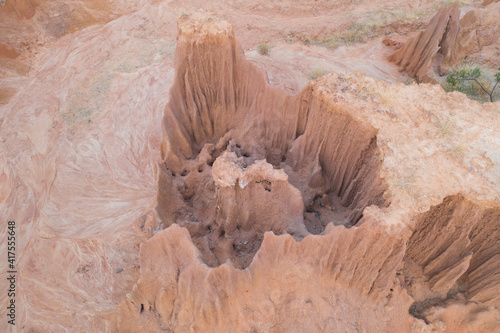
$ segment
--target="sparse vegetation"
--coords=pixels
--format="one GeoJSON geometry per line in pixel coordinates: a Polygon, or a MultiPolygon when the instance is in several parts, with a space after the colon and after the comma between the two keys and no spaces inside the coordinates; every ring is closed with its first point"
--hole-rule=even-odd
{"type": "Polygon", "coordinates": [[[293,38],[297,38],[306,44],[310,42],[333,49],[337,48],[340,46],[366,42],[375,37],[386,35],[396,32],[400,33],[414,31],[423,26],[435,15],[437,10],[445,6],[449,6],[453,3],[458,2],[459,6],[470,5],[474,0],[439,0],[432,6],[426,6],[411,8],[405,8],[397,6],[390,8],[380,8],[360,13],[350,15],[354,22],[346,29],[338,30],[322,37],[312,38],[301,35],[294,31],[287,35],[286,39],[289,43],[293,38]]]}
{"type": "Polygon", "coordinates": [[[361,89],[356,92],[357,97],[364,101],[368,100],[368,99],[370,96],[371,95],[367,87],[362,87],[361,89]]]}
{"type": "Polygon", "coordinates": [[[316,80],[321,77],[331,72],[322,68],[317,68],[312,70],[310,77],[311,79],[316,80]]]}
{"type": "Polygon", "coordinates": [[[457,157],[462,158],[467,154],[469,150],[469,146],[465,143],[454,143],[448,148],[448,152],[453,155],[457,157]]]}
{"type": "Polygon", "coordinates": [[[294,38],[297,37],[297,30],[292,30],[288,32],[286,36],[286,41],[287,43],[291,43],[294,38]]]}
{"type": "Polygon", "coordinates": [[[310,35],[306,29],[300,31],[294,29],[283,35],[286,43],[301,42],[307,45],[310,43],[334,49],[340,46],[366,42],[372,38],[393,33],[400,34],[417,30],[425,26],[440,8],[449,6],[454,3],[458,3],[459,7],[466,6],[476,3],[480,3],[480,0],[437,0],[431,3],[407,6],[395,6],[391,8],[383,7],[363,12],[348,14],[350,25],[344,26],[334,26],[333,30],[321,35],[310,35]]]}
{"type": "Polygon", "coordinates": [[[451,5],[455,3],[458,3],[459,7],[470,5],[474,2],[473,1],[465,0],[439,0],[434,3],[434,9],[437,10],[441,8],[446,6],[446,7],[451,5]]]}
{"type": "Polygon", "coordinates": [[[323,38],[316,39],[314,43],[333,49],[343,45],[348,45],[365,42],[374,37],[388,34],[397,30],[403,25],[408,25],[410,21],[420,25],[424,16],[418,11],[408,11],[398,6],[393,8],[381,8],[353,16],[357,20],[346,30],[335,32],[323,38]]]}
{"type": "Polygon", "coordinates": [[[439,119],[435,124],[437,128],[439,136],[443,137],[447,137],[454,134],[456,129],[456,126],[454,122],[450,120],[441,120],[439,119]]]}
{"type": "Polygon", "coordinates": [[[416,180],[414,174],[412,173],[410,174],[405,175],[407,176],[401,176],[397,178],[396,179],[394,183],[395,187],[402,191],[402,192],[406,194],[411,201],[414,206],[415,204],[415,199],[417,196],[418,192],[416,184],[416,180]]]}
{"type": "Polygon", "coordinates": [[[374,37],[377,33],[377,27],[368,24],[355,22],[346,30],[340,31],[332,34],[326,37],[315,40],[315,44],[321,45],[331,49],[337,48],[343,45],[349,45],[362,42],[366,42],[370,38],[374,37]]]}
{"type": "Polygon", "coordinates": [[[415,84],[413,83],[419,84],[418,77],[413,77],[413,78],[408,76],[406,77],[405,78],[403,82],[406,85],[410,85],[415,84]]]}
{"type": "Polygon", "coordinates": [[[396,187],[397,187],[408,193],[410,193],[414,191],[414,187],[415,179],[413,174],[411,174],[404,177],[399,177],[397,178],[395,183],[396,187]]]}
{"type": "Polygon", "coordinates": [[[494,75],[493,79],[487,76],[483,76],[480,68],[476,66],[477,67],[464,67],[453,70],[449,72],[444,84],[443,87],[446,91],[459,91],[465,94],[470,98],[481,102],[489,99],[490,103],[500,99],[495,90],[500,82],[500,67],[498,68],[498,72],[494,75]]]}
{"type": "Polygon", "coordinates": [[[259,54],[267,56],[270,54],[270,48],[268,44],[264,42],[261,42],[258,46],[258,48],[257,49],[259,54]]]}
{"type": "Polygon", "coordinates": [[[396,97],[394,93],[389,89],[380,89],[377,94],[378,95],[377,97],[381,104],[389,106],[395,101],[396,97]]]}

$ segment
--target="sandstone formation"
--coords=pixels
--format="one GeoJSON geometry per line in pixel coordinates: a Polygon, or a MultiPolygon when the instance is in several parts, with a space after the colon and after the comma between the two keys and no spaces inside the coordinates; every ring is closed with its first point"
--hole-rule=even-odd
{"type": "Polygon", "coordinates": [[[461,18],[460,22],[461,30],[456,42],[455,50],[450,57],[443,62],[443,70],[447,70],[451,66],[460,62],[466,57],[470,60],[490,67],[496,70],[500,65],[500,61],[497,57],[500,52],[500,4],[497,0],[483,8],[473,9],[468,12],[461,18]]]}
{"type": "MultiPolygon", "coordinates": [[[[120,306],[116,329],[123,332],[168,330],[179,331],[297,332],[394,331],[402,332],[435,330],[448,332],[449,311],[466,311],[471,315],[459,325],[464,332],[479,329],[497,330],[500,301],[495,291],[499,284],[500,259],[497,230],[500,219],[498,171],[490,181],[482,176],[473,182],[445,178],[439,187],[434,183],[446,166],[435,167],[438,142],[420,151],[405,150],[401,135],[421,140],[419,132],[427,132],[430,114],[420,105],[420,116],[396,108],[403,98],[395,96],[375,110],[362,101],[380,98],[385,92],[368,78],[353,80],[330,75],[316,84],[312,83],[295,97],[267,85],[263,73],[245,60],[229,25],[212,14],[196,13],[188,19],[180,19],[176,63],[176,74],[163,120],[163,137],[157,212],[166,229],[157,233],[141,250],[141,276],[132,292],[120,306]],[[398,173],[419,162],[419,174],[430,186],[418,189],[405,175],[403,180],[394,172],[396,160],[398,173]],[[482,193],[482,202],[476,199],[478,191],[482,193]],[[335,310],[340,303],[343,311],[335,310]]],[[[465,167],[447,159],[443,163],[469,174],[465,167]]],[[[486,156],[498,150],[498,146],[487,146],[486,156]]],[[[484,107],[481,112],[491,116],[496,109],[484,107]]]]}
{"type": "MultiPolygon", "coordinates": [[[[446,94],[440,87],[426,84],[401,85],[405,75],[386,59],[398,44],[384,47],[380,37],[367,43],[332,50],[316,45],[284,41],[289,34],[319,36],[352,24],[352,16],[372,12],[374,3],[366,0],[351,3],[312,0],[211,2],[203,0],[177,1],[38,1],[32,18],[23,18],[6,6],[0,6],[0,77],[0,252],[7,253],[5,220],[16,220],[16,328],[0,320],[0,332],[146,332],[169,331],[222,332],[499,332],[499,261],[498,236],[500,177],[499,103],[478,103],[457,92],[446,94]],[[254,47],[263,40],[271,45],[271,55],[262,57],[254,47]],[[311,70],[318,67],[335,72],[310,82],[311,70]],[[216,9],[231,25],[213,13],[196,13],[189,6],[216,9]]],[[[498,58],[494,43],[471,55],[494,63],[498,58]]],[[[397,4],[403,9],[433,5],[429,1],[397,4]]],[[[0,317],[6,318],[7,298],[1,297],[0,317]]],[[[0,294],[7,295],[7,279],[1,279],[0,294]]],[[[488,28],[479,24],[482,38],[488,37],[488,28]]],[[[1,260],[0,271],[7,272],[7,261],[1,260]]],[[[391,1],[384,0],[376,5],[394,6],[391,1]]]]}
{"type": "Polygon", "coordinates": [[[489,65],[493,68],[499,67],[498,57],[492,56],[500,51],[500,19],[500,4],[496,3],[486,4],[486,8],[473,9],[460,18],[460,10],[457,3],[448,7],[443,7],[431,20],[425,30],[410,38],[403,46],[390,56],[389,60],[398,65],[400,70],[408,72],[412,77],[416,77],[422,82],[437,83],[437,75],[442,75],[455,65],[459,64],[467,56],[489,65]],[[483,54],[475,54],[481,50],[483,54]]]}
{"type": "Polygon", "coordinates": [[[399,66],[400,70],[406,70],[411,76],[416,77],[422,82],[437,82],[432,77],[432,73],[437,70],[443,58],[449,57],[460,29],[459,19],[460,11],[457,3],[449,7],[443,7],[431,20],[425,30],[421,32],[416,36],[409,39],[407,43],[392,55],[389,60],[395,62],[399,66]]]}
{"type": "MultiPolygon", "coordinates": [[[[493,207],[482,207],[473,202],[466,200],[460,195],[446,198],[441,205],[432,208],[420,217],[416,225],[416,230],[408,241],[408,246],[404,261],[410,271],[412,266],[417,266],[425,276],[427,290],[435,293],[436,297],[449,298],[460,292],[464,294],[465,298],[478,304],[491,305],[497,305],[500,301],[500,295],[494,290],[498,289],[500,265],[496,252],[498,240],[500,236],[498,226],[500,219],[500,211],[493,207]],[[429,249],[429,244],[433,244],[433,248],[429,249]]],[[[420,302],[430,296],[422,294],[422,290],[412,290],[411,294],[420,302]]]]}

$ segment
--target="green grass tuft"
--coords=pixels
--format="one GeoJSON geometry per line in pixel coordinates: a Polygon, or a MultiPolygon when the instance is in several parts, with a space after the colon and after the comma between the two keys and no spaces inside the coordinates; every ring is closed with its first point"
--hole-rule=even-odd
{"type": "Polygon", "coordinates": [[[316,80],[325,75],[329,73],[330,73],[330,71],[320,68],[315,68],[317,69],[313,69],[310,76],[311,79],[316,80]]]}
{"type": "Polygon", "coordinates": [[[259,44],[257,49],[259,54],[267,56],[270,54],[270,48],[268,44],[264,42],[263,42],[259,44]]]}

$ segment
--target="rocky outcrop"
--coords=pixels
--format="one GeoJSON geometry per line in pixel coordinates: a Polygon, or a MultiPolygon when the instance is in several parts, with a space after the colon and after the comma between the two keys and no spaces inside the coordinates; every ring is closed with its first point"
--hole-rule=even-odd
{"type": "Polygon", "coordinates": [[[457,3],[449,7],[443,7],[439,11],[431,20],[425,30],[421,32],[416,36],[409,39],[406,44],[389,57],[389,60],[397,64],[401,71],[405,70],[413,77],[417,77],[422,82],[436,82],[432,75],[438,67],[443,58],[449,57],[460,29],[459,21],[460,11],[457,3]]]}
{"type": "MultiPolygon", "coordinates": [[[[116,329],[123,332],[168,330],[183,331],[296,331],[335,332],[353,329],[377,332],[393,329],[403,332],[443,328],[452,308],[484,314],[484,320],[469,327],[491,327],[492,320],[498,316],[498,299],[493,290],[499,283],[496,274],[498,263],[495,224],[499,213],[498,192],[481,177],[469,181],[447,178],[442,187],[431,185],[443,180],[453,160],[443,157],[441,165],[434,164],[441,144],[425,142],[426,151],[408,149],[399,135],[425,141],[430,131],[429,114],[399,113],[395,106],[421,103],[422,99],[401,102],[404,87],[391,86],[391,97],[382,83],[359,78],[354,80],[333,74],[309,85],[297,96],[291,96],[267,84],[263,73],[245,60],[229,25],[212,14],[198,12],[188,19],[180,18],[175,79],[163,119],[162,159],[159,169],[157,212],[165,228],[148,241],[141,249],[141,277],[119,309],[116,329]],[[487,202],[452,194],[457,192],[484,193],[487,202]],[[418,188],[414,183],[415,176],[429,186],[418,188]],[[473,308],[472,301],[491,308],[473,308]],[[421,117],[418,125],[413,125],[416,117],[421,117]]],[[[469,175],[469,170],[461,165],[458,169],[469,175]]],[[[475,168],[485,164],[475,161],[475,168]]]]}
{"type": "Polygon", "coordinates": [[[407,251],[404,260],[409,271],[414,264],[419,267],[425,278],[427,289],[421,290],[409,290],[415,299],[420,301],[430,296],[424,293],[430,291],[435,293],[434,297],[446,298],[452,287],[458,288],[463,293],[467,300],[488,305],[500,305],[500,295],[495,291],[500,283],[500,255],[497,251],[496,243],[500,236],[498,226],[500,219],[500,210],[496,207],[480,207],[476,203],[466,200],[461,196],[453,196],[445,199],[442,204],[434,207],[418,218],[415,232],[409,239],[407,251]]]}
{"type": "Polygon", "coordinates": [[[496,310],[500,305],[500,298],[497,290],[500,283],[500,254],[498,250],[500,211],[499,205],[481,206],[458,195],[444,199],[442,204],[434,207],[418,218],[415,231],[408,241],[406,254],[404,259],[403,284],[415,300],[409,311],[428,322],[447,322],[447,331],[488,331],[497,332],[500,315],[496,310]],[[462,314],[460,320],[450,320],[450,317],[456,318],[458,313],[462,314]]]}
{"type": "MultiPolygon", "coordinates": [[[[276,236],[271,233],[266,233],[259,251],[248,269],[240,271],[229,262],[215,268],[210,268],[203,264],[198,250],[194,245],[187,230],[174,225],[153,237],[141,250],[141,269],[144,273],[132,292],[120,307],[121,313],[118,323],[118,330],[124,332],[134,332],[140,327],[146,331],[156,331],[160,329],[187,331],[194,329],[200,331],[255,331],[270,330],[274,332],[287,331],[294,328],[300,331],[334,331],[352,324],[359,325],[361,329],[369,330],[372,316],[367,316],[369,309],[376,307],[377,299],[388,293],[391,279],[404,252],[404,238],[397,238],[374,225],[367,224],[349,231],[342,226],[328,228],[324,236],[309,236],[299,243],[289,235],[276,236]],[[345,302],[347,306],[338,313],[333,311],[338,302],[345,302]],[[346,317],[346,323],[335,323],[342,319],[342,311],[346,317]],[[357,311],[368,312],[354,315],[350,311],[357,311]],[[353,290],[345,294],[339,290],[353,290]]],[[[388,328],[383,321],[375,326],[388,328]]]]}
{"type": "Polygon", "coordinates": [[[500,2],[493,2],[484,8],[474,9],[466,13],[460,21],[460,32],[455,43],[454,50],[448,58],[443,61],[442,66],[442,70],[446,70],[456,64],[459,64],[466,56],[471,61],[488,66],[496,70],[500,65],[500,59],[497,54],[500,54],[500,41],[498,37],[500,34],[500,2]]]}
{"type": "Polygon", "coordinates": [[[499,0],[486,0],[480,5],[484,7],[496,2],[499,2],[499,0]]]}
{"type": "Polygon", "coordinates": [[[347,113],[322,103],[310,87],[297,97],[267,86],[263,73],[245,60],[229,25],[215,17],[198,13],[188,20],[179,20],[176,78],[163,122],[164,132],[157,212],[168,228],[155,236],[141,252],[143,275],[127,301],[122,304],[118,330],[134,332],[136,323],[151,325],[150,330],[163,329],[233,330],[242,331],[274,327],[277,332],[295,324],[327,327],[329,312],[320,311],[321,303],[333,305],[332,300],[319,300],[326,290],[338,288],[353,290],[359,297],[373,306],[388,293],[392,278],[404,254],[405,232],[384,230],[378,220],[366,218],[360,228],[346,229],[343,225],[354,226],[360,221],[364,207],[374,204],[384,207],[384,184],[377,174],[379,160],[374,129],[362,125],[347,113]],[[303,300],[316,316],[301,314],[302,303],[289,308],[281,306],[290,298],[303,300]],[[159,266],[154,258],[164,258],[159,266]],[[296,289],[299,282],[304,289],[296,289]],[[200,313],[193,317],[188,313],[200,313]]]}
{"type": "Polygon", "coordinates": [[[460,20],[460,10],[457,3],[449,7],[443,7],[431,20],[425,30],[408,40],[405,45],[390,56],[389,60],[397,64],[400,70],[408,72],[412,77],[416,77],[422,82],[437,83],[437,75],[442,75],[455,65],[459,64],[467,55],[495,68],[499,65],[499,59],[492,54],[497,54],[500,47],[498,36],[500,32],[500,5],[495,2],[484,8],[474,9],[468,12],[460,20]],[[481,54],[476,54],[481,51],[481,54]]]}
{"type": "MultiPolygon", "coordinates": [[[[280,234],[286,231],[297,239],[301,239],[310,232],[321,233],[326,225],[326,220],[334,219],[336,224],[355,225],[361,217],[364,207],[374,204],[384,206],[384,184],[377,175],[379,161],[374,130],[361,124],[344,112],[329,108],[319,101],[311,89],[305,89],[300,96],[291,96],[268,85],[262,72],[246,61],[228,24],[210,17],[206,18],[195,17],[189,20],[180,20],[179,27],[176,80],[171,90],[171,99],[164,116],[161,170],[157,212],[166,226],[176,223],[187,227],[210,265],[222,264],[231,254],[243,236],[254,240],[245,248],[257,249],[266,230],[280,234]],[[256,223],[262,223],[267,227],[254,229],[256,233],[246,234],[256,223]],[[218,246],[222,243],[226,251],[218,246]]],[[[243,261],[249,264],[251,256],[243,261]]]]}

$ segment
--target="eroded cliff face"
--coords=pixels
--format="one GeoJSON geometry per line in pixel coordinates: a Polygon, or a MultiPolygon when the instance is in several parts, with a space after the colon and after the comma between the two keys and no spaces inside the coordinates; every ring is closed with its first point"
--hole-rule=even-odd
{"type": "MultiPolygon", "coordinates": [[[[361,217],[364,207],[373,204],[383,206],[383,183],[377,176],[379,158],[376,146],[376,132],[357,121],[341,110],[330,109],[315,97],[311,88],[305,89],[299,96],[291,96],[268,85],[262,72],[246,61],[234,38],[231,27],[225,22],[202,24],[195,20],[180,21],[178,42],[176,79],[171,91],[171,98],[163,120],[164,135],[157,211],[166,226],[176,223],[187,227],[209,265],[222,264],[234,252],[255,253],[265,231],[272,231],[276,234],[287,232],[299,240],[309,233],[321,234],[328,221],[334,220],[337,225],[355,225],[361,217]]],[[[249,266],[251,256],[241,262],[238,267],[249,266]]]]}
{"type": "Polygon", "coordinates": [[[341,332],[355,330],[375,332],[388,331],[473,331],[479,329],[497,330],[499,300],[493,289],[498,286],[499,245],[495,242],[499,219],[498,172],[487,165],[499,150],[498,141],[485,142],[479,132],[466,127],[471,120],[462,115],[449,131],[442,125],[456,110],[445,105],[435,108],[437,99],[459,98],[475,123],[499,125],[491,116],[497,112],[497,106],[480,105],[456,94],[445,95],[439,88],[390,86],[363,76],[328,75],[319,82],[312,82],[296,97],[268,85],[264,73],[245,60],[229,24],[212,14],[199,12],[180,20],[174,81],[163,119],[162,161],[159,165],[157,213],[163,228],[140,249],[141,277],[125,301],[120,305],[115,328],[124,332],[168,330],[181,331],[284,331],[341,332]],[[445,150],[453,133],[461,133],[471,146],[482,142],[473,155],[466,150],[445,150]],[[455,312],[467,314],[459,324],[450,319],[455,312]],[[453,156],[463,154],[461,161],[453,156]]]}
{"type": "Polygon", "coordinates": [[[464,313],[463,317],[450,326],[447,331],[488,331],[488,325],[498,330],[499,313],[490,311],[500,304],[498,292],[500,264],[498,249],[500,210],[497,206],[486,206],[464,199],[461,195],[446,197],[441,205],[433,207],[427,212],[418,217],[415,231],[408,241],[404,262],[403,276],[406,278],[403,284],[415,300],[410,309],[412,314],[431,323],[436,313],[457,311],[464,313]]]}
{"type": "Polygon", "coordinates": [[[432,18],[425,30],[410,38],[402,47],[388,58],[398,66],[400,70],[408,72],[412,77],[416,77],[422,82],[437,83],[437,75],[442,75],[455,65],[459,64],[466,56],[479,62],[490,65],[493,69],[500,65],[496,56],[500,49],[500,41],[498,37],[500,33],[500,3],[485,3],[485,7],[471,10],[462,17],[457,3],[450,6],[441,8],[437,14],[432,18]]]}

